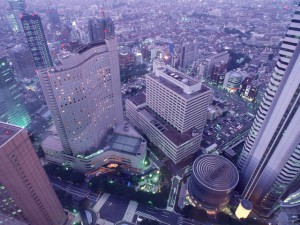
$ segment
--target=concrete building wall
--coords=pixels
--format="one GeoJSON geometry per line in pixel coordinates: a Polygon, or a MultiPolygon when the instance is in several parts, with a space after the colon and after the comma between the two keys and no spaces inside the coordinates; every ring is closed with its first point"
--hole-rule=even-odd
{"type": "Polygon", "coordinates": [[[118,124],[123,121],[123,112],[121,99],[120,76],[117,45],[116,39],[112,39],[102,44],[90,47],[62,61],[62,65],[52,69],[42,72],[38,75],[40,80],[43,91],[64,148],[66,153],[76,155],[98,147],[109,130],[118,124]]]}
{"type": "MultiPolygon", "coordinates": [[[[67,218],[61,205],[38,158],[27,134],[25,130],[21,128],[6,124],[0,123],[0,127],[7,135],[8,130],[14,130],[15,134],[8,139],[5,143],[0,146],[0,156],[1,160],[0,169],[0,182],[5,188],[16,204],[21,210],[26,221],[33,225],[62,225],[66,222],[67,218]]],[[[2,213],[6,213],[3,210],[2,213]]]]}
{"type": "Polygon", "coordinates": [[[241,173],[242,180],[241,185],[244,189],[243,196],[252,201],[255,210],[262,216],[268,217],[277,209],[280,202],[285,197],[295,188],[299,188],[300,166],[299,162],[300,154],[300,132],[298,124],[300,123],[300,77],[298,76],[300,68],[300,52],[298,35],[300,35],[298,19],[300,19],[298,6],[293,20],[288,30],[279,53],[280,57],[277,63],[271,79],[251,129],[238,163],[241,173]]]}

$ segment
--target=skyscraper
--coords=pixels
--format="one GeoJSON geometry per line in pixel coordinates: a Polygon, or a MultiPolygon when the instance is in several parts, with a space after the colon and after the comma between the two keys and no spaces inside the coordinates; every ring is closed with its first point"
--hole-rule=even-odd
{"type": "Polygon", "coordinates": [[[25,105],[20,91],[16,81],[13,76],[14,74],[13,68],[10,65],[6,57],[2,57],[0,60],[0,121],[4,122],[8,122],[17,126],[26,127],[30,122],[30,117],[25,105]]]}
{"type": "Polygon", "coordinates": [[[9,24],[13,32],[17,33],[20,32],[22,27],[20,19],[20,15],[25,12],[26,8],[26,5],[25,0],[8,0],[9,5],[9,9],[7,12],[7,16],[9,24]]]}
{"type": "Polygon", "coordinates": [[[115,32],[114,23],[112,19],[108,17],[104,17],[106,18],[93,18],[89,19],[88,24],[90,40],[92,42],[100,41],[104,41],[106,39],[110,39],[114,37],[115,36],[115,32]]]}
{"type": "Polygon", "coordinates": [[[104,18],[105,22],[105,37],[106,39],[110,39],[114,37],[115,35],[115,28],[113,20],[110,17],[106,17],[104,18]]]}
{"type": "Polygon", "coordinates": [[[44,69],[53,66],[53,64],[50,53],[48,47],[42,24],[41,19],[37,14],[24,14],[22,15],[21,20],[26,38],[32,55],[35,63],[36,69],[44,69]]]}
{"type": "Polygon", "coordinates": [[[21,45],[16,45],[9,53],[10,58],[13,64],[13,68],[15,69],[16,75],[20,78],[32,78],[36,76],[35,66],[30,50],[21,45]]]}
{"type": "Polygon", "coordinates": [[[38,74],[44,94],[64,149],[64,153],[76,155],[81,154],[99,147],[108,131],[116,125],[123,121],[123,112],[121,98],[120,76],[118,56],[118,48],[116,39],[112,39],[104,42],[94,42],[81,48],[74,54],[69,57],[62,60],[61,65],[39,72],[38,74]]]}
{"type": "Polygon", "coordinates": [[[11,10],[20,12],[21,13],[25,11],[26,9],[26,4],[25,0],[8,0],[9,5],[11,10]]]}
{"type": "Polygon", "coordinates": [[[33,225],[62,225],[66,223],[67,218],[61,205],[38,158],[27,134],[25,129],[12,125],[0,122],[0,156],[1,160],[0,167],[0,213],[29,223],[33,225]]]}
{"type": "Polygon", "coordinates": [[[186,69],[197,59],[198,55],[198,45],[195,41],[194,43],[186,43],[182,46],[180,56],[180,67],[186,69]]]}
{"type": "Polygon", "coordinates": [[[89,35],[90,39],[91,42],[98,41],[104,41],[105,39],[105,23],[104,19],[100,18],[90,18],[88,22],[89,35]]]}
{"type": "Polygon", "coordinates": [[[299,30],[300,9],[298,4],[294,17],[285,37],[279,53],[279,58],[259,109],[238,162],[238,166],[241,171],[241,187],[243,190],[242,197],[250,200],[253,204],[254,208],[259,215],[267,217],[271,215],[277,208],[281,200],[285,198],[292,191],[300,186],[299,177],[300,179],[300,130],[299,126],[300,120],[300,85],[299,68],[300,70],[299,44],[300,28],[299,30]]]}

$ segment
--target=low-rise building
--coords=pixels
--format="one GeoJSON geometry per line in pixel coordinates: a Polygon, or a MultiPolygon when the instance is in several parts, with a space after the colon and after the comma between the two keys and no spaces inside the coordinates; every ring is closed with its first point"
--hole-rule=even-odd
{"type": "Polygon", "coordinates": [[[134,173],[142,173],[145,168],[146,149],[147,143],[128,123],[126,123],[117,127],[109,134],[103,147],[84,155],[80,154],[74,156],[68,155],[63,153],[63,147],[57,133],[53,127],[49,131],[49,136],[43,141],[42,146],[45,153],[45,157],[46,161],[64,166],[69,166],[88,175],[95,175],[99,173],[108,171],[113,168],[120,167],[123,172],[134,173]]]}

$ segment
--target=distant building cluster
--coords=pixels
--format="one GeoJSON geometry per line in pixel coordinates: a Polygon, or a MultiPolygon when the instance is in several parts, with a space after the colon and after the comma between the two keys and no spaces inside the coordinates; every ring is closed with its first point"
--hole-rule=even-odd
{"type": "MultiPolygon", "coordinates": [[[[70,221],[56,195],[36,153],[45,153],[42,162],[73,169],[84,174],[88,178],[118,170],[137,180],[165,165],[172,171],[172,185],[167,210],[172,214],[176,203],[184,212],[184,206],[189,204],[205,210],[210,214],[232,210],[237,219],[252,217],[252,210],[256,216],[266,219],[273,218],[281,225],[299,224],[300,219],[300,81],[299,70],[300,4],[293,1],[278,1],[271,4],[254,1],[247,3],[212,1],[132,1],[107,1],[88,5],[84,2],[57,2],[57,6],[41,5],[23,0],[8,0],[0,3],[0,26],[0,224],[67,225],[70,221]],[[294,8],[296,10],[288,28],[286,22],[294,8]]],[[[161,187],[156,187],[158,193],[161,187]]]]}

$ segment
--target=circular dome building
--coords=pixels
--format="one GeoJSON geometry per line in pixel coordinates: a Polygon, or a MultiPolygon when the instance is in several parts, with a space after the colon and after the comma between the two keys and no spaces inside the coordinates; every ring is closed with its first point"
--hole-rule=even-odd
{"type": "Polygon", "coordinates": [[[200,206],[209,210],[216,210],[227,204],[229,202],[231,193],[236,186],[239,180],[239,175],[237,170],[233,163],[221,156],[215,155],[204,155],[199,157],[194,161],[192,174],[189,180],[188,185],[188,189],[190,196],[191,200],[195,205],[200,206]]]}

